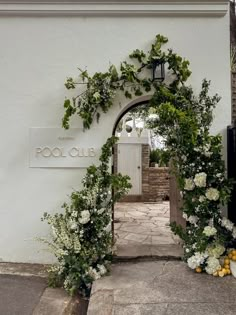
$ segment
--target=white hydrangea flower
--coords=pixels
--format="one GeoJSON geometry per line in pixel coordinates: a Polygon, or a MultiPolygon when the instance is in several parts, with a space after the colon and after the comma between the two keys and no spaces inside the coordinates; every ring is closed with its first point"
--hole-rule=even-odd
{"type": "Polygon", "coordinates": [[[233,238],[236,238],[236,227],[234,227],[233,230],[232,234],[233,238]]]}
{"type": "Polygon", "coordinates": [[[70,229],[72,230],[76,230],[78,226],[76,222],[72,221],[70,223],[70,229]]]}
{"type": "Polygon", "coordinates": [[[205,201],[206,199],[206,197],[202,195],[199,197],[199,202],[201,203],[205,201]]]}
{"type": "Polygon", "coordinates": [[[209,188],[208,190],[207,188],[206,195],[206,196],[208,200],[217,201],[219,198],[219,191],[217,189],[213,188],[209,188]]]}
{"type": "Polygon", "coordinates": [[[188,216],[184,211],[182,215],[182,216],[184,219],[192,224],[196,225],[197,221],[198,223],[199,218],[196,216],[192,215],[188,216]]]}
{"type": "Polygon", "coordinates": [[[224,227],[228,230],[232,232],[234,228],[234,224],[228,219],[225,217],[223,217],[221,221],[221,225],[224,227]]]}
{"type": "Polygon", "coordinates": [[[183,212],[182,216],[186,221],[188,217],[188,215],[184,212],[183,212]]]}
{"type": "Polygon", "coordinates": [[[196,174],[194,178],[194,182],[197,187],[206,187],[206,182],[207,174],[203,172],[196,174]]]}
{"type": "Polygon", "coordinates": [[[207,226],[206,226],[203,231],[203,235],[204,234],[209,237],[212,236],[216,235],[217,231],[215,227],[207,226]]]}
{"type": "Polygon", "coordinates": [[[207,262],[206,260],[207,264],[207,265],[205,269],[208,274],[212,274],[218,270],[219,270],[220,266],[221,267],[220,263],[218,259],[214,257],[208,257],[207,262]]]}
{"type": "Polygon", "coordinates": [[[103,275],[107,273],[107,270],[104,265],[102,265],[98,264],[97,266],[99,270],[99,272],[102,276],[103,275]]]}
{"type": "Polygon", "coordinates": [[[97,270],[91,267],[89,267],[88,273],[90,277],[94,279],[95,280],[99,280],[97,279],[101,278],[101,276],[99,272],[97,272],[97,270]]]}
{"type": "Polygon", "coordinates": [[[196,252],[194,255],[189,258],[188,257],[187,263],[190,268],[193,269],[197,268],[199,266],[204,263],[205,259],[209,256],[207,255],[209,254],[205,253],[196,252]]]}
{"type": "Polygon", "coordinates": [[[79,220],[79,221],[81,224],[85,224],[89,222],[90,218],[90,212],[87,210],[85,210],[81,212],[80,216],[81,216],[79,220]]]}
{"type": "Polygon", "coordinates": [[[189,191],[193,190],[195,186],[193,180],[190,178],[186,179],[185,180],[185,184],[184,189],[188,191],[189,191]]]}
{"type": "Polygon", "coordinates": [[[209,256],[213,257],[218,258],[225,252],[225,247],[220,244],[216,243],[212,244],[207,247],[206,253],[207,252],[209,256]]]}
{"type": "Polygon", "coordinates": [[[207,152],[206,152],[203,154],[207,157],[212,157],[210,156],[214,153],[209,151],[207,152]]]}

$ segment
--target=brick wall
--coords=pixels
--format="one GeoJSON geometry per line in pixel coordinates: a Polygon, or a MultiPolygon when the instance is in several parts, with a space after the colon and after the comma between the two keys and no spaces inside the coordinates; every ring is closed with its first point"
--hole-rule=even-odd
{"type": "Polygon", "coordinates": [[[148,201],[152,202],[164,200],[169,199],[169,168],[167,167],[160,167],[156,168],[152,167],[148,169],[148,193],[146,190],[145,194],[143,191],[143,201],[148,201]]]}

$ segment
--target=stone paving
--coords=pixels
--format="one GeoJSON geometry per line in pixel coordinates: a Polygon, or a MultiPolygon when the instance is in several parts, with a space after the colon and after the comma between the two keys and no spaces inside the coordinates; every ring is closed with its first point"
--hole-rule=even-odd
{"type": "Polygon", "coordinates": [[[188,268],[185,263],[176,261],[156,261],[154,262],[124,263],[113,265],[110,275],[96,281],[93,286],[87,315],[191,315],[220,315],[224,314],[231,315],[236,315],[236,280],[233,276],[223,278],[215,277],[205,274],[198,274],[188,268]]]}
{"type": "Polygon", "coordinates": [[[180,239],[172,233],[169,226],[170,217],[169,208],[169,202],[161,202],[159,203],[117,203],[115,209],[115,219],[114,223],[117,248],[117,252],[118,256],[147,256],[145,255],[151,256],[155,254],[164,255],[172,255],[176,250],[178,251],[177,255],[181,255],[180,239]]]}

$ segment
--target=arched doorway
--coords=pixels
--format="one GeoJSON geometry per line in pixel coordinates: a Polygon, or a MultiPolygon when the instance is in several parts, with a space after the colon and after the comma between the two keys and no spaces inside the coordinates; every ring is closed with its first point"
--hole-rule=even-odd
{"type": "Polygon", "coordinates": [[[178,238],[174,236],[169,227],[169,223],[175,222],[184,226],[185,221],[180,210],[181,200],[175,177],[170,172],[169,165],[160,165],[160,167],[154,168],[149,164],[150,158],[150,150],[154,148],[150,144],[150,131],[142,127],[142,133],[140,133],[136,118],[128,117],[132,112],[139,113],[139,109],[147,109],[147,114],[150,109],[149,102],[151,96],[145,96],[129,103],[121,112],[118,116],[113,129],[113,135],[119,137],[119,141],[113,150],[113,173],[119,173],[131,176],[131,182],[133,187],[128,195],[119,203],[113,209],[113,221],[112,225],[113,235],[117,242],[117,256],[180,256],[181,252],[180,243],[178,238]],[[131,124],[130,131],[126,130],[131,124]]]}

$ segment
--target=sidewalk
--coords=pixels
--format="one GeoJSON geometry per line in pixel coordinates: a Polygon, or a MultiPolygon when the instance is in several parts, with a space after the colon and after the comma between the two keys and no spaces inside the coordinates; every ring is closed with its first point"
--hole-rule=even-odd
{"type": "Polygon", "coordinates": [[[48,288],[45,270],[45,266],[34,264],[24,264],[0,263],[0,315],[85,315],[86,305],[81,304],[77,298],[71,298],[62,288],[48,288]]]}
{"type": "Polygon", "coordinates": [[[112,271],[110,275],[95,282],[93,286],[88,311],[88,315],[191,315],[220,315],[224,314],[231,315],[236,315],[236,279],[232,276],[221,278],[211,276],[204,274],[197,274],[188,268],[183,262],[174,261],[156,261],[154,262],[122,263],[113,265],[112,271]]]}

